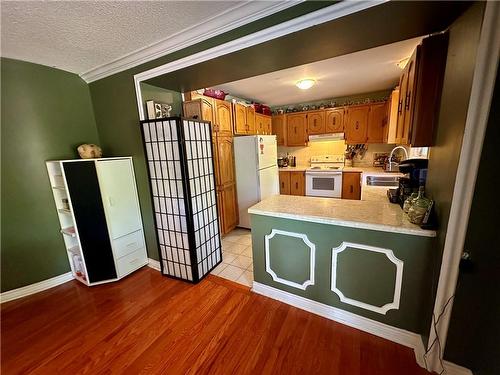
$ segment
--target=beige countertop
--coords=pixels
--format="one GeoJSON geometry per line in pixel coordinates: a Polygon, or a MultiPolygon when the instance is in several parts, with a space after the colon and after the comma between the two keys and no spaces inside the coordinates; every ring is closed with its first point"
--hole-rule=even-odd
{"type": "Polygon", "coordinates": [[[309,168],[311,167],[307,165],[299,165],[295,167],[278,167],[279,171],[304,171],[309,168]]]}
{"type": "Polygon", "coordinates": [[[277,195],[264,200],[249,208],[248,212],[254,214],[312,222],[395,233],[431,237],[437,236],[435,231],[422,229],[418,226],[409,222],[400,206],[389,202],[385,195],[387,189],[368,187],[368,199],[358,200],[346,200],[330,198],[324,198],[301,196],[277,195]]]}

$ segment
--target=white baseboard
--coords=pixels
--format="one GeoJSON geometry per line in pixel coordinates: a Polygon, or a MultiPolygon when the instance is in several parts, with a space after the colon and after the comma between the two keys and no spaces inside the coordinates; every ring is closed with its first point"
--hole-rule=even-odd
{"type": "Polygon", "coordinates": [[[161,272],[161,269],[160,262],[151,258],[148,258],[148,267],[149,267],[156,270],[161,272]]]}
{"type": "Polygon", "coordinates": [[[0,294],[0,303],[3,303],[34,294],[51,288],[62,284],[74,279],[74,278],[71,272],[69,272],[64,274],[23,287],[7,291],[0,294]]]}
{"type": "Polygon", "coordinates": [[[466,368],[453,363],[447,361],[443,361],[444,368],[445,370],[444,374],[447,375],[473,375],[472,371],[466,368]]]}
{"type": "Polygon", "coordinates": [[[381,323],[334,307],[304,298],[254,281],[252,290],[256,293],[275,299],[293,306],[321,316],[326,318],[389,340],[413,349],[414,350],[417,363],[422,367],[424,367],[423,355],[425,351],[421,336],[417,334],[381,323]]]}

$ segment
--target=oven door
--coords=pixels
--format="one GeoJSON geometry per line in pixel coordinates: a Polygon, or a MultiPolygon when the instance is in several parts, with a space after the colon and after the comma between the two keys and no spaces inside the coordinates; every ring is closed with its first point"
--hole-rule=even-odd
{"type": "Polygon", "coordinates": [[[342,184],[342,172],[306,172],[306,195],[308,196],[341,198],[342,184]]]}

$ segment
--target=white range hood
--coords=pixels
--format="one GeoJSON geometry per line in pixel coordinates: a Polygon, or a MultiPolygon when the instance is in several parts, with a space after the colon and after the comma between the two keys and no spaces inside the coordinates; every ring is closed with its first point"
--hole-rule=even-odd
{"type": "Polygon", "coordinates": [[[319,141],[329,141],[344,140],[344,133],[332,133],[328,134],[310,135],[309,136],[309,140],[310,142],[319,141]]]}

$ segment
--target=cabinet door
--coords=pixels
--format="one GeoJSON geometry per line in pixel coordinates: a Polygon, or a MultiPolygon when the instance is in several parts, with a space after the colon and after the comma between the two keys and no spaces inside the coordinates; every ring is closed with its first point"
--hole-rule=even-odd
{"type": "Polygon", "coordinates": [[[247,121],[246,107],[240,104],[234,103],[233,106],[233,113],[234,119],[233,123],[234,127],[234,134],[243,135],[247,134],[247,121]]]}
{"type": "Polygon", "coordinates": [[[346,135],[346,142],[352,144],[365,143],[367,139],[368,118],[369,112],[369,106],[357,106],[348,108],[347,115],[347,122],[345,131],[346,135]]]}
{"type": "Polygon", "coordinates": [[[302,113],[297,114],[292,114],[286,115],[287,135],[287,146],[302,146],[306,145],[307,141],[307,132],[306,134],[307,123],[306,114],[302,113]]]}
{"type": "Polygon", "coordinates": [[[272,116],[272,134],[275,134],[277,138],[277,144],[278,146],[282,146],[286,145],[286,140],[285,135],[286,137],[285,126],[285,116],[283,115],[274,115],[276,116],[272,116]]]}
{"type": "Polygon", "coordinates": [[[358,172],[344,172],[342,178],[342,199],[346,199],[361,200],[361,174],[358,172]]]}
{"type": "Polygon", "coordinates": [[[290,172],[290,194],[293,195],[304,196],[305,194],[305,176],[304,172],[300,172],[296,171],[297,172],[290,172]]]}
{"type": "Polygon", "coordinates": [[[111,238],[115,239],[122,236],[138,230],[142,228],[141,218],[132,164],[130,159],[122,159],[118,160],[97,161],[96,166],[101,193],[111,238]]]}
{"type": "Polygon", "coordinates": [[[216,123],[218,127],[217,131],[222,135],[226,136],[227,135],[232,135],[232,112],[231,103],[224,101],[220,100],[216,100],[216,123]]]}
{"type": "Polygon", "coordinates": [[[187,101],[183,103],[184,116],[190,118],[195,118],[200,119],[205,121],[209,121],[213,124],[215,124],[215,104],[213,98],[203,97],[205,98],[194,99],[196,100],[187,101]]]}
{"type": "Polygon", "coordinates": [[[279,176],[280,194],[283,195],[289,195],[290,193],[290,172],[286,171],[281,171],[279,172],[279,176]]]}
{"type": "Polygon", "coordinates": [[[222,193],[223,220],[223,233],[225,234],[229,232],[235,228],[238,223],[238,210],[237,206],[236,185],[234,183],[223,186],[222,193]]]}
{"type": "Polygon", "coordinates": [[[396,136],[398,116],[399,94],[399,86],[392,91],[392,92],[389,100],[387,104],[387,111],[388,121],[384,129],[384,142],[390,144],[396,143],[396,136]]]}
{"type": "Polygon", "coordinates": [[[307,124],[308,134],[324,134],[325,132],[325,112],[323,111],[318,111],[312,112],[312,111],[307,113],[307,124]]]}
{"type": "Polygon", "coordinates": [[[256,113],[255,116],[255,122],[256,134],[265,134],[265,128],[264,119],[262,114],[256,113]]]}
{"type": "Polygon", "coordinates": [[[202,119],[201,102],[201,100],[192,100],[194,101],[189,101],[183,102],[183,113],[184,117],[189,118],[202,119]]]}
{"type": "Polygon", "coordinates": [[[247,134],[256,134],[255,123],[255,109],[251,106],[247,107],[246,108],[246,116],[247,130],[247,134]]]}
{"type": "Polygon", "coordinates": [[[384,131],[386,127],[387,121],[387,108],[386,103],[380,103],[378,104],[370,105],[369,116],[367,134],[367,143],[382,143],[384,136],[384,131]]]}
{"type": "Polygon", "coordinates": [[[218,184],[223,185],[230,183],[234,183],[235,179],[234,172],[234,162],[233,141],[233,137],[227,137],[217,136],[217,159],[219,166],[219,176],[220,176],[218,184]]]}
{"type": "Polygon", "coordinates": [[[344,132],[344,108],[339,108],[341,109],[336,109],[326,110],[325,115],[325,132],[328,133],[344,132]]]}
{"type": "Polygon", "coordinates": [[[270,135],[272,134],[272,123],[271,116],[266,116],[264,117],[265,129],[265,134],[270,135]]]}
{"type": "Polygon", "coordinates": [[[404,119],[402,132],[401,139],[401,144],[409,144],[410,136],[411,129],[413,120],[413,114],[415,98],[416,78],[417,80],[416,71],[418,62],[419,48],[421,47],[417,47],[414,52],[411,58],[407,64],[407,83],[405,96],[404,101],[404,119]]]}
{"type": "Polygon", "coordinates": [[[399,88],[400,86],[398,105],[398,113],[396,127],[396,134],[394,139],[394,143],[401,144],[402,142],[404,125],[405,119],[405,115],[406,111],[404,109],[406,93],[407,93],[407,77],[408,79],[407,70],[408,66],[406,66],[402,73],[400,77],[399,88]]]}

